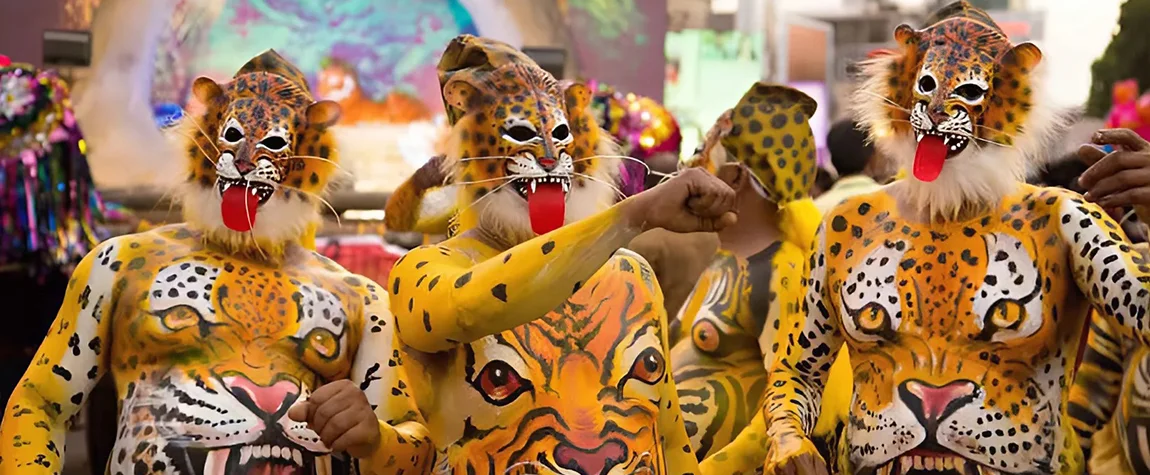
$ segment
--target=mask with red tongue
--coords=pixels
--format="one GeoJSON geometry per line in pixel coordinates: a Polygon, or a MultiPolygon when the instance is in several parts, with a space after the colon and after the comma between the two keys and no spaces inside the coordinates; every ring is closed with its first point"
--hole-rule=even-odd
{"type": "Polygon", "coordinates": [[[938,178],[947,158],[948,153],[948,149],[942,137],[935,135],[925,135],[918,143],[913,166],[913,173],[916,178],[925,182],[931,182],[938,178]]]}
{"type": "Polygon", "coordinates": [[[225,226],[234,231],[241,232],[249,232],[254,226],[259,205],[259,199],[254,190],[247,185],[234,185],[223,191],[221,206],[221,213],[225,226]]]}
{"type": "Polygon", "coordinates": [[[530,188],[527,194],[527,199],[532,230],[538,235],[545,234],[559,228],[564,224],[565,216],[565,194],[562,183],[537,183],[534,187],[530,188]]]}

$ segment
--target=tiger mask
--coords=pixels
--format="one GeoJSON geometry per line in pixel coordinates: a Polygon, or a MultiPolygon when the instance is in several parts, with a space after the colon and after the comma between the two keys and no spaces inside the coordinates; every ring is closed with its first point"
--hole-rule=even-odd
{"type": "Polygon", "coordinates": [[[863,82],[855,94],[855,111],[881,150],[911,171],[914,179],[906,181],[904,191],[918,209],[928,210],[930,217],[952,219],[970,207],[985,210],[1013,191],[1029,170],[1041,160],[1043,146],[1063,121],[1040,95],[1042,91],[1038,68],[1043,55],[1035,44],[1025,43],[1012,46],[1007,36],[985,12],[963,1],[945,6],[927,20],[928,27],[917,31],[904,23],[893,34],[900,50],[873,58],[862,64],[863,82]]]}
{"type": "MultiPolygon", "coordinates": [[[[574,83],[562,88],[554,78],[528,59],[493,63],[494,68],[456,71],[444,80],[443,96],[450,113],[458,111],[444,164],[446,173],[459,188],[461,208],[456,223],[461,230],[484,226],[497,228],[484,230],[491,236],[509,237],[516,244],[587,216],[612,204],[615,163],[602,155],[610,155],[616,147],[607,134],[602,133],[590,110],[591,92],[585,85],[574,83]]],[[[495,41],[465,35],[455,40],[444,57],[451,57],[452,48],[461,45],[499,51],[511,47],[495,41]]]]}
{"type": "Polygon", "coordinates": [[[187,120],[187,135],[195,138],[188,145],[188,173],[183,201],[184,215],[187,222],[204,230],[208,239],[219,244],[231,252],[256,258],[279,258],[287,243],[300,241],[310,226],[319,220],[318,209],[320,198],[337,167],[334,139],[328,129],[339,117],[340,107],[332,101],[314,101],[302,73],[274,51],[269,50],[245,64],[230,83],[221,84],[203,76],[194,82],[193,92],[206,109],[201,116],[187,120]]]}

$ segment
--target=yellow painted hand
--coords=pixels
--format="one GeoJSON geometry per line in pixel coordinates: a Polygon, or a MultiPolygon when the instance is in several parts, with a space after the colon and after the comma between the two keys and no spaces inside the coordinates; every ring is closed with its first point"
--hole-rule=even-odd
{"type": "Polygon", "coordinates": [[[769,442],[767,459],[764,468],[764,475],[828,475],[827,465],[810,439],[804,436],[787,435],[769,442]]]}

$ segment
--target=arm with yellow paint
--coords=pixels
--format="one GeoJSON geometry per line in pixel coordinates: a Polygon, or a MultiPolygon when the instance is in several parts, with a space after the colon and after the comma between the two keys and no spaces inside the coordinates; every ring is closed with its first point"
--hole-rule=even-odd
{"type": "Polygon", "coordinates": [[[389,287],[391,304],[403,343],[421,351],[437,352],[527,323],[554,309],[565,300],[618,250],[644,230],[660,227],[679,232],[711,231],[734,221],[732,212],[734,197],[730,187],[702,171],[683,174],[663,185],[630,198],[591,217],[529,240],[495,256],[479,262],[451,246],[452,242],[474,238],[465,235],[439,245],[419,248],[408,253],[393,269],[389,287]]]}
{"type": "Polygon", "coordinates": [[[411,382],[397,350],[399,343],[394,333],[394,321],[388,309],[386,296],[373,291],[379,287],[372,285],[363,297],[366,303],[361,324],[361,340],[353,361],[351,380],[364,392],[378,419],[380,438],[370,456],[360,460],[360,471],[366,475],[386,475],[430,473],[436,450],[424,421],[409,390],[411,382]]]}
{"type": "Polygon", "coordinates": [[[81,409],[83,402],[107,369],[107,348],[111,348],[110,333],[114,304],[118,297],[117,270],[121,264],[117,259],[121,246],[126,245],[125,238],[115,238],[101,244],[83,259],[73,273],[62,305],[48,335],[42,343],[33,362],[10,397],[0,431],[0,475],[56,474],[63,471],[65,437],[71,418],[81,409]]]}
{"type": "Polygon", "coordinates": [[[767,454],[764,470],[765,474],[784,473],[826,474],[826,466],[810,438],[814,434],[822,407],[824,390],[828,383],[835,358],[843,343],[837,317],[828,301],[829,290],[826,286],[826,251],[825,228],[819,227],[813,251],[807,264],[803,266],[807,275],[801,299],[792,300],[794,315],[780,321],[775,358],[768,375],[768,390],[764,397],[763,414],[767,428],[767,454]]]}

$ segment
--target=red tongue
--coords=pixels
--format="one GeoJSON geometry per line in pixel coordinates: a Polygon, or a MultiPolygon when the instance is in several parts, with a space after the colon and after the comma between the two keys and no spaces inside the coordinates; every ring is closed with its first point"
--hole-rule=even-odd
{"type": "Polygon", "coordinates": [[[251,230],[255,223],[259,200],[246,185],[233,185],[223,192],[221,207],[221,212],[224,223],[228,228],[238,232],[247,232],[251,230]]]}
{"type": "Polygon", "coordinates": [[[529,213],[532,229],[537,235],[545,234],[562,226],[565,219],[565,195],[561,183],[538,183],[534,191],[528,191],[527,199],[529,207],[529,213]]]}
{"type": "Polygon", "coordinates": [[[920,140],[918,144],[913,167],[913,173],[916,178],[925,182],[931,182],[938,178],[944,165],[948,152],[946,144],[941,137],[934,135],[926,135],[920,140]]]}

